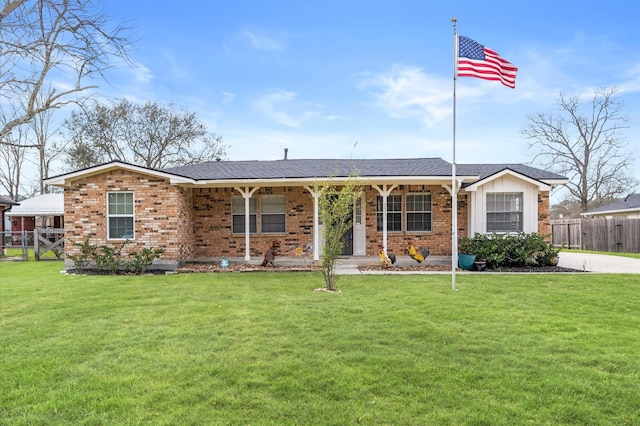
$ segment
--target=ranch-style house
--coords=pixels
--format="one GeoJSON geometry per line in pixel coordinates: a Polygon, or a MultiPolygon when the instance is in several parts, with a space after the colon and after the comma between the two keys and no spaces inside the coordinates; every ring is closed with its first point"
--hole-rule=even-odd
{"type": "MultiPolygon", "coordinates": [[[[354,174],[366,189],[353,208],[353,229],[346,237],[345,255],[376,256],[381,246],[390,253],[405,255],[408,245],[428,247],[434,255],[451,255],[452,190],[458,190],[458,237],[484,233],[519,232],[549,234],[549,194],[552,186],[567,183],[566,177],[522,164],[456,164],[456,188],[452,188],[452,165],[440,158],[378,159],[286,159],[273,161],[219,161],[162,169],[153,169],[116,161],[48,178],[45,183],[64,188],[65,232],[67,241],[117,246],[127,239],[126,251],[138,251],[145,247],[165,249],[159,262],[164,267],[176,267],[189,260],[218,260],[223,257],[244,257],[245,261],[261,257],[273,240],[281,241],[281,255],[290,255],[298,247],[308,248],[314,260],[322,255],[322,226],[318,213],[318,185],[329,179],[338,185],[354,174]]],[[[78,247],[66,243],[66,253],[77,254],[78,247]]]]}

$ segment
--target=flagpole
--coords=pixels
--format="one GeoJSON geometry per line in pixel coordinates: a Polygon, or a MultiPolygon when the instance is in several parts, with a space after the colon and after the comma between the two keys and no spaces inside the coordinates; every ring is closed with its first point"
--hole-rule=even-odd
{"type": "Polygon", "coordinates": [[[453,143],[452,166],[452,183],[451,187],[452,205],[452,231],[451,235],[452,241],[451,245],[452,249],[452,262],[451,266],[452,284],[452,290],[456,292],[456,273],[458,253],[457,254],[458,249],[457,236],[458,232],[457,221],[457,193],[456,170],[456,92],[457,70],[458,45],[457,32],[456,27],[457,19],[452,17],[454,40],[454,62],[453,85],[453,143]]]}

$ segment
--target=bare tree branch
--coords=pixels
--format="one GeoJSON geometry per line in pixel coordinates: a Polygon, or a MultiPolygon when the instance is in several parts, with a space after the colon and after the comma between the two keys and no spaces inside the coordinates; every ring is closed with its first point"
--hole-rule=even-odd
{"type": "Polygon", "coordinates": [[[638,181],[629,173],[634,160],[631,153],[626,151],[627,145],[621,135],[621,131],[628,128],[628,120],[622,111],[622,104],[615,98],[616,88],[604,88],[596,90],[590,104],[582,103],[580,96],[566,96],[561,93],[556,105],[557,113],[540,113],[532,114],[527,117],[527,124],[520,132],[529,142],[530,162],[565,176],[569,179],[567,188],[572,197],[580,203],[582,211],[609,202],[616,197],[624,195],[631,189],[638,185],[638,181]]]}
{"type": "Polygon", "coordinates": [[[19,126],[27,124],[36,116],[52,109],[59,109],[71,104],[82,102],[91,90],[97,87],[94,77],[104,78],[104,72],[118,60],[129,61],[127,52],[130,45],[125,35],[129,29],[120,24],[113,26],[109,18],[101,13],[91,0],[38,0],[34,1],[11,1],[6,3],[0,14],[0,66],[2,70],[0,77],[0,96],[10,103],[19,102],[21,108],[13,107],[13,115],[6,117],[0,130],[0,144],[6,143],[6,136],[19,126]]]}

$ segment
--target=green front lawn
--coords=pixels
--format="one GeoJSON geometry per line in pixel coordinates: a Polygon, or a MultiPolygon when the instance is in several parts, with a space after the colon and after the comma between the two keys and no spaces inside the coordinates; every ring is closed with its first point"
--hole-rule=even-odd
{"type": "Polygon", "coordinates": [[[450,275],[341,276],[338,295],[312,291],[324,283],[320,273],[229,273],[158,276],[70,276],[59,274],[61,262],[2,263],[0,270],[0,424],[178,424],[287,425],[400,424],[405,425],[640,424],[640,280],[637,275],[572,274],[528,275],[482,274],[457,276],[458,292],[452,292],[450,275]]]}

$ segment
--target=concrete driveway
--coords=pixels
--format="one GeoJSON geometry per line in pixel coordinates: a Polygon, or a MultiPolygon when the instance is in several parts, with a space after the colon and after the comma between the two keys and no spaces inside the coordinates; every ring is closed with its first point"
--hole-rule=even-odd
{"type": "Polygon", "coordinates": [[[635,259],[618,256],[595,254],[578,253],[567,251],[561,251],[559,254],[559,266],[591,272],[608,273],[633,273],[640,274],[640,259],[635,259]]]}

